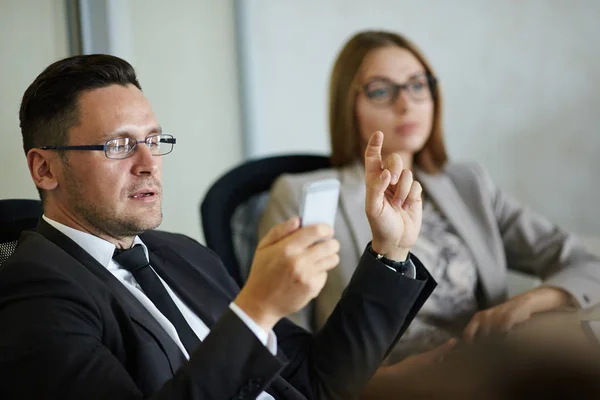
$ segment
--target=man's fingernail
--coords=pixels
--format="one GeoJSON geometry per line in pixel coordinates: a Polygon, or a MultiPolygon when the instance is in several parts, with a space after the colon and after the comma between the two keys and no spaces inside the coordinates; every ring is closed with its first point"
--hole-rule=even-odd
{"type": "Polygon", "coordinates": [[[398,181],[399,177],[396,173],[392,174],[391,181],[392,184],[396,184],[398,181]]]}
{"type": "Polygon", "coordinates": [[[409,210],[411,206],[410,204],[406,203],[405,202],[402,206],[403,209],[405,210],[409,210]]]}
{"type": "Polygon", "coordinates": [[[386,174],[386,170],[384,170],[380,175],[380,180],[385,181],[386,174]]]}

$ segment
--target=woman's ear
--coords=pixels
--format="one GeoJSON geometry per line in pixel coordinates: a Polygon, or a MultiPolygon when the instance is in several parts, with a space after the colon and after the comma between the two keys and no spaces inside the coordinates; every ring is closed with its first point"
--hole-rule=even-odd
{"type": "Polygon", "coordinates": [[[55,160],[56,155],[47,150],[43,150],[36,148],[32,148],[27,154],[27,161],[31,177],[35,184],[39,189],[47,191],[55,189],[58,185],[55,168],[52,162],[55,160]]]}

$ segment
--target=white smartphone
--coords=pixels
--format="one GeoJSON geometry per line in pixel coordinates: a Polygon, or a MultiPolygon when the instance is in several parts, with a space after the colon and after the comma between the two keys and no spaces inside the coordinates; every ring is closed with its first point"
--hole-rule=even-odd
{"type": "Polygon", "coordinates": [[[303,188],[303,197],[300,206],[301,225],[304,226],[321,223],[329,224],[332,228],[334,225],[340,188],[340,182],[336,179],[326,179],[305,184],[303,188]]]}

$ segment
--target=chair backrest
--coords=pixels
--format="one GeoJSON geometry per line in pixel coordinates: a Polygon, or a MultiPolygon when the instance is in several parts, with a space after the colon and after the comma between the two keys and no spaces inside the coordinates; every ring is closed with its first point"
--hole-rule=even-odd
{"type": "Polygon", "coordinates": [[[39,219],[42,214],[42,208],[41,201],[37,200],[23,199],[5,199],[0,201],[0,267],[16,249],[19,237],[24,230],[35,229],[39,219]]]}
{"type": "Polygon", "coordinates": [[[268,197],[268,192],[273,182],[283,173],[301,173],[330,167],[329,157],[317,155],[286,155],[248,161],[232,169],[217,180],[210,188],[201,204],[201,214],[203,230],[207,246],[219,256],[233,278],[242,287],[245,278],[244,273],[249,267],[257,241],[257,226],[268,197]]]}

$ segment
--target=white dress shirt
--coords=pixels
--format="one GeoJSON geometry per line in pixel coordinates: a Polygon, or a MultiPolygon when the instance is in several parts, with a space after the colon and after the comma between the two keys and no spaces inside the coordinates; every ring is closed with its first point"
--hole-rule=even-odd
{"type": "MultiPolygon", "coordinates": [[[[115,246],[111,243],[91,234],[71,228],[55,221],[43,215],[45,221],[75,242],[106,268],[129,290],[161,325],[178,346],[188,360],[189,355],[183,345],[173,324],[165,317],[145,294],[131,273],[116,262],[113,258],[115,246]]],[[[210,330],[206,325],[171,289],[163,279],[157,274],[163,285],[191,328],[201,341],[209,334],[210,330]]],[[[277,338],[273,331],[266,332],[240,308],[232,302],[229,307],[249,328],[274,356],[277,351],[277,338]]],[[[137,235],[134,240],[134,245],[138,244],[142,245],[147,258],[149,258],[146,246],[137,235]]],[[[263,391],[256,400],[271,400],[274,398],[263,391]]]]}

